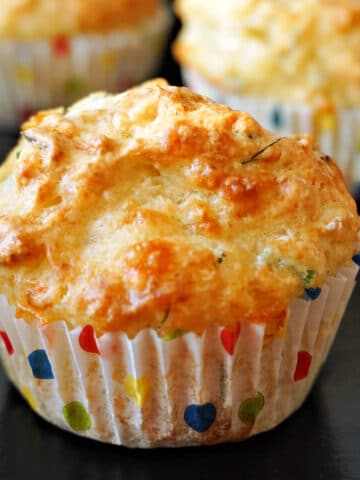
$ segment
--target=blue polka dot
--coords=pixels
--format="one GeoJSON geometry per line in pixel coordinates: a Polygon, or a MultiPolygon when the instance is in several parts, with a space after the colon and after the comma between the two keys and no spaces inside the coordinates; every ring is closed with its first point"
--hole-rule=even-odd
{"type": "MultiPolygon", "coordinates": [[[[352,259],[354,263],[360,267],[360,253],[359,253],[352,258],[352,259]]],[[[355,278],[356,281],[360,281],[360,269],[357,273],[356,277],[355,278]]]]}
{"type": "Polygon", "coordinates": [[[197,432],[202,433],[208,430],[214,422],[216,418],[217,413],[216,408],[212,403],[207,403],[203,405],[190,405],[185,409],[184,416],[184,420],[187,425],[197,432]]]}
{"type": "Polygon", "coordinates": [[[34,376],[35,378],[45,380],[50,380],[54,379],[54,376],[52,368],[46,352],[47,351],[39,349],[33,352],[28,356],[28,360],[34,376]]]}
{"type": "Polygon", "coordinates": [[[360,253],[356,254],[358,255],[353,256],[352,261],[353,259],[353,261],[356,265],[360,266],[360,253]]]}
{"type": "Polygon", "coordinates": [[[321,288],[307,288],[309,289],[305,289],[304,298],[307,300],[313,301],[317,299],[320,296],[321,292],[321,288]]]}
{"type": "Polygon", "coordinates": [[[271,115],[271,120],[272,124],[275,128],[279,128],[283,126],[283,117],[281,111],[278,109],[274,109],[271,115]]]}
{"type": "Polygon", "coordinates": [[[356,201],[359,203],[360,197],[360,183],[357,183],[352,187],[351,192],[356,201]]]}

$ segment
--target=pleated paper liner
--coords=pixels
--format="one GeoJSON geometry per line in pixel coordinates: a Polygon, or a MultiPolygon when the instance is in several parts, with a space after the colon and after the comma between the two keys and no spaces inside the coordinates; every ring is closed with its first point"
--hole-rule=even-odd
{"type": "Polygon", "coordinates": [[[360,109],[315,110],[306,105],[286,104],[270,100],[232,94],[223,91],[211,84],[197,73],[191,70],[183,69],[183,77],[185,82],[191,89],[216,101],[230,106],[230,107],[250,114],[265,128],[281,135],[302,134],[309,134],[315,137],[320,147],[321,151],[335,159],[343,173],[346,183],[356,198],[360,198],[360,109]]]}
{"type": "Polygon", "coordinates": [[[0,87],[0,127],[15,127],[39,109],[67,106],[85,95],[95,91],[119,92],[148,78],[154,74],[159,66],[165,49],[168,35],[172,21],[169,10],[164,5],[154,18],[149,19],[136,28],[100,35],[80,35],[67,38],[61,37],[51,41],[12,41],[0,40],[0,62],[1,66],[0,87]]]}
{"type": "Polygon", "coordinates": [[[213,444],[221,442],[241,440],[276,426],[298,408],[306,397],[327,355],[352,292],[359,269],[360,257],[356,256],[351,265],[340,270],[337,275],[328,279],[321,289],[307,289],[303,299],[295,299],[290,305],[287,326],[268,339],[264,325],[242,322],[234,331],[218,328],[209,328],[202,336],[178,331],[163,340],[154,331],[144,330],[132,341],[123,333],[109,333],[97,339],[91,326],[69,331],[64,321],[43,327],[14,318],[14,308],[9,306],[4,296],[0,297],[0,354],[9,378],[26,399],[35,412],[58,427],[92,439],[130,447],[172,447],[213,444]]]}

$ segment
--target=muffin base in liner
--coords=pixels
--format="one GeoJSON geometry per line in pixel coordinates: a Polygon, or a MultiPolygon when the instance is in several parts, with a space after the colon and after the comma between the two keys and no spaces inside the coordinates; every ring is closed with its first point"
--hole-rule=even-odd
{"type": "Polygon", "coordinates": [[[314,382],[325,360],[352,292],[359,267],[355,263],[341,269],[335,277],[329,277],[321,289],[308,290],[306,298],[293,300],[290,306],[286,331],[265,342],[265,326],[243,321],[236,332],[218,328],[208,328],[201,337],[191,333],[176,332],[181,335],[171,340],[161,339],[153,330],[144,330],[131,341],[124,333],[109,333],[96,340],[92,326],[69,331],[64,321],[46,326],[32,325],[14,317],[14,308],[9,306],[4,296],[0,297],[1,310],[0,323],[0,356],[9,378],[39,415],[60,428],[97,440],[130,447],[172,447],[213,444],[228,441],[237,441],[270,429],[279,424],[302,404],[314,382]]]}
{"type": "Polygon", "coordinates": [[[335,159],[343,173],[346,183],[356,197],[360,199],[360,109],[315,110],[308,106],[275,101],[242,95],[232,94],[220,89],[210,83],[195,71],[183,68],[182,72],[185,83],[189,88],[218,102],[228,105],[232,108],[249,113],[265,128],[281,135],[302,134],[313,135],[319,144],[321,151],[335,159]]]}
{"type": "Polygon", "coordinates": [[[42,109],[69,105],[83,96],[98,90],[117,93],[152,76],[160,65],[172,21],[169,9],[163,5],[154,17],[147,19],[140,25],[129,29],[105,34],[79,35],[67,38],[61,37],[48,41],[44,40],[24,41],[0,40],[0,62],[1,66],[0,87],[0,127],[14,128],[37,110],[42,109]]]}

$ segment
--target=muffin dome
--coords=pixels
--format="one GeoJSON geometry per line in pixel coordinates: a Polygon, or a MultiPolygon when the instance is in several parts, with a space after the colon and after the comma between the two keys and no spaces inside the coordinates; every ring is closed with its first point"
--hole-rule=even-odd
{"type": "Polygon", "coordinates": [[[30,320],[40,319],[43,324],[63,320],[71,327],[90,324],[99,332],[121,330],[133,336],[141,329],[152,326],[163,336],[178,329],[199,333],[212,325],[233,326],[240,318],[262,323],[284,315],[292,298],[302,295],[305,288],[316,287],[350,260],[356,249],[359,222],[354,201],[347,192],[338,168],[332,160],[318,151],[310,138],[300,136],[280,138],[266,131],[248,115],[217,104],[184,88],[172,87],[159,79],[119,95],[93,94],[70,108],[40,112],[23,125],[22,138],[0,171],[0,289],[17,308],[17,315],[30,320]]]}
{"type": "Polygon", "coordinates": [[[175,54],[183,66],[195,70],[210,81],[231,92],[275,99],[288,102],[303,102],[318,106],[333,105],[344,107],[360,107],[360,3],[355,0],[279,0],[275,2],[270,0],[226,0],[212,0],[211,6],[207,0],[177,0],[177,10],[184,23],[184,29],[175,46],[175,54]]]}
{"type": "Polygon", "coordinates": [[[61,1],[55,0],[2,0],[0,23],[0,38],[32,39],[37,38],[50,38],[62,35],[71,35],[79,33],[103,33],[136,25],[157,11],[161,4],[161,0],[65,0],[61,1]]]}

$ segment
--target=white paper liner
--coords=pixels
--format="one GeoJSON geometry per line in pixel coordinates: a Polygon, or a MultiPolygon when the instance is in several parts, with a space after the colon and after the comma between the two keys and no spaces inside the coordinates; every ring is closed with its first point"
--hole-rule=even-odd
{"type": "Polygon", "coordinates": [[[106,334],[85,348],[80,336],[85,333],[79,328],[70,332],[63,321],[43,328],[14,318],[14,308],[9,306],[4,296],[0,296],[0,356],[10,379],[39,415],[62,429],[73,431],[64,415],[64,406],[80,401],[87,420],[75,413],[73,417],[77,434],[104,442],[142,448],[165,446],[203,445],[244,439],[257,433],[273,428],[298,408],[306,397],[326,357],[351,294],[359,267],[354,263],[327,280],[316,300],[295,299],[290,305],[288,327],[283,336],[264,343],[264,326],[244,322],[232,356],[228,353],[221,340],[222,328],[209,328],[201,337],[190,333],[170,341],[160,339],[154,331],[145,330],[131,341],[122,333],[106,334]],[[28,356],[40,350],[45,351],[53,373],[53,380],[35,378],[28,356]],[[300,354],[312,359],[308,374],[295,380],[300,354]],[[254,422],[243,416],[243,404],[254,398],[258,408],[254,422]],[[4,341],[4,335],[8,337],[9,344],[4,341]]]}
{"type": "Polygon", "coordinates": [[[168,33],[172,22],[169,10],[164,4],[156,15],[135,28],[102,35],[81,35],[49,41],[0,41],[0,62],[1,66],[0,87],[0,127],[15,127],[32,113],[40,109],[69,105],[83,96],[94,91],[101,90],[119,92],[152,76],[160,64],[165,48],[168,33]]]}
{"type": "Polygon", "coordinates": [[[210,83],[193,70],[183,68],[182,72],[185,83],[194,91],[209,97],[218,102],[228,105],[232,108],[249,113],[265,128],[283,135],[299,134],[307,134],[312,135],[316,138],[321,150],[335,159],[342,171],[347,184],[355,196],[360,197],[360,109],[339,109],[334,112],[320,112],[306,105],[286,104],[270,100],[232,94],[223,91],[210,83]]]}

